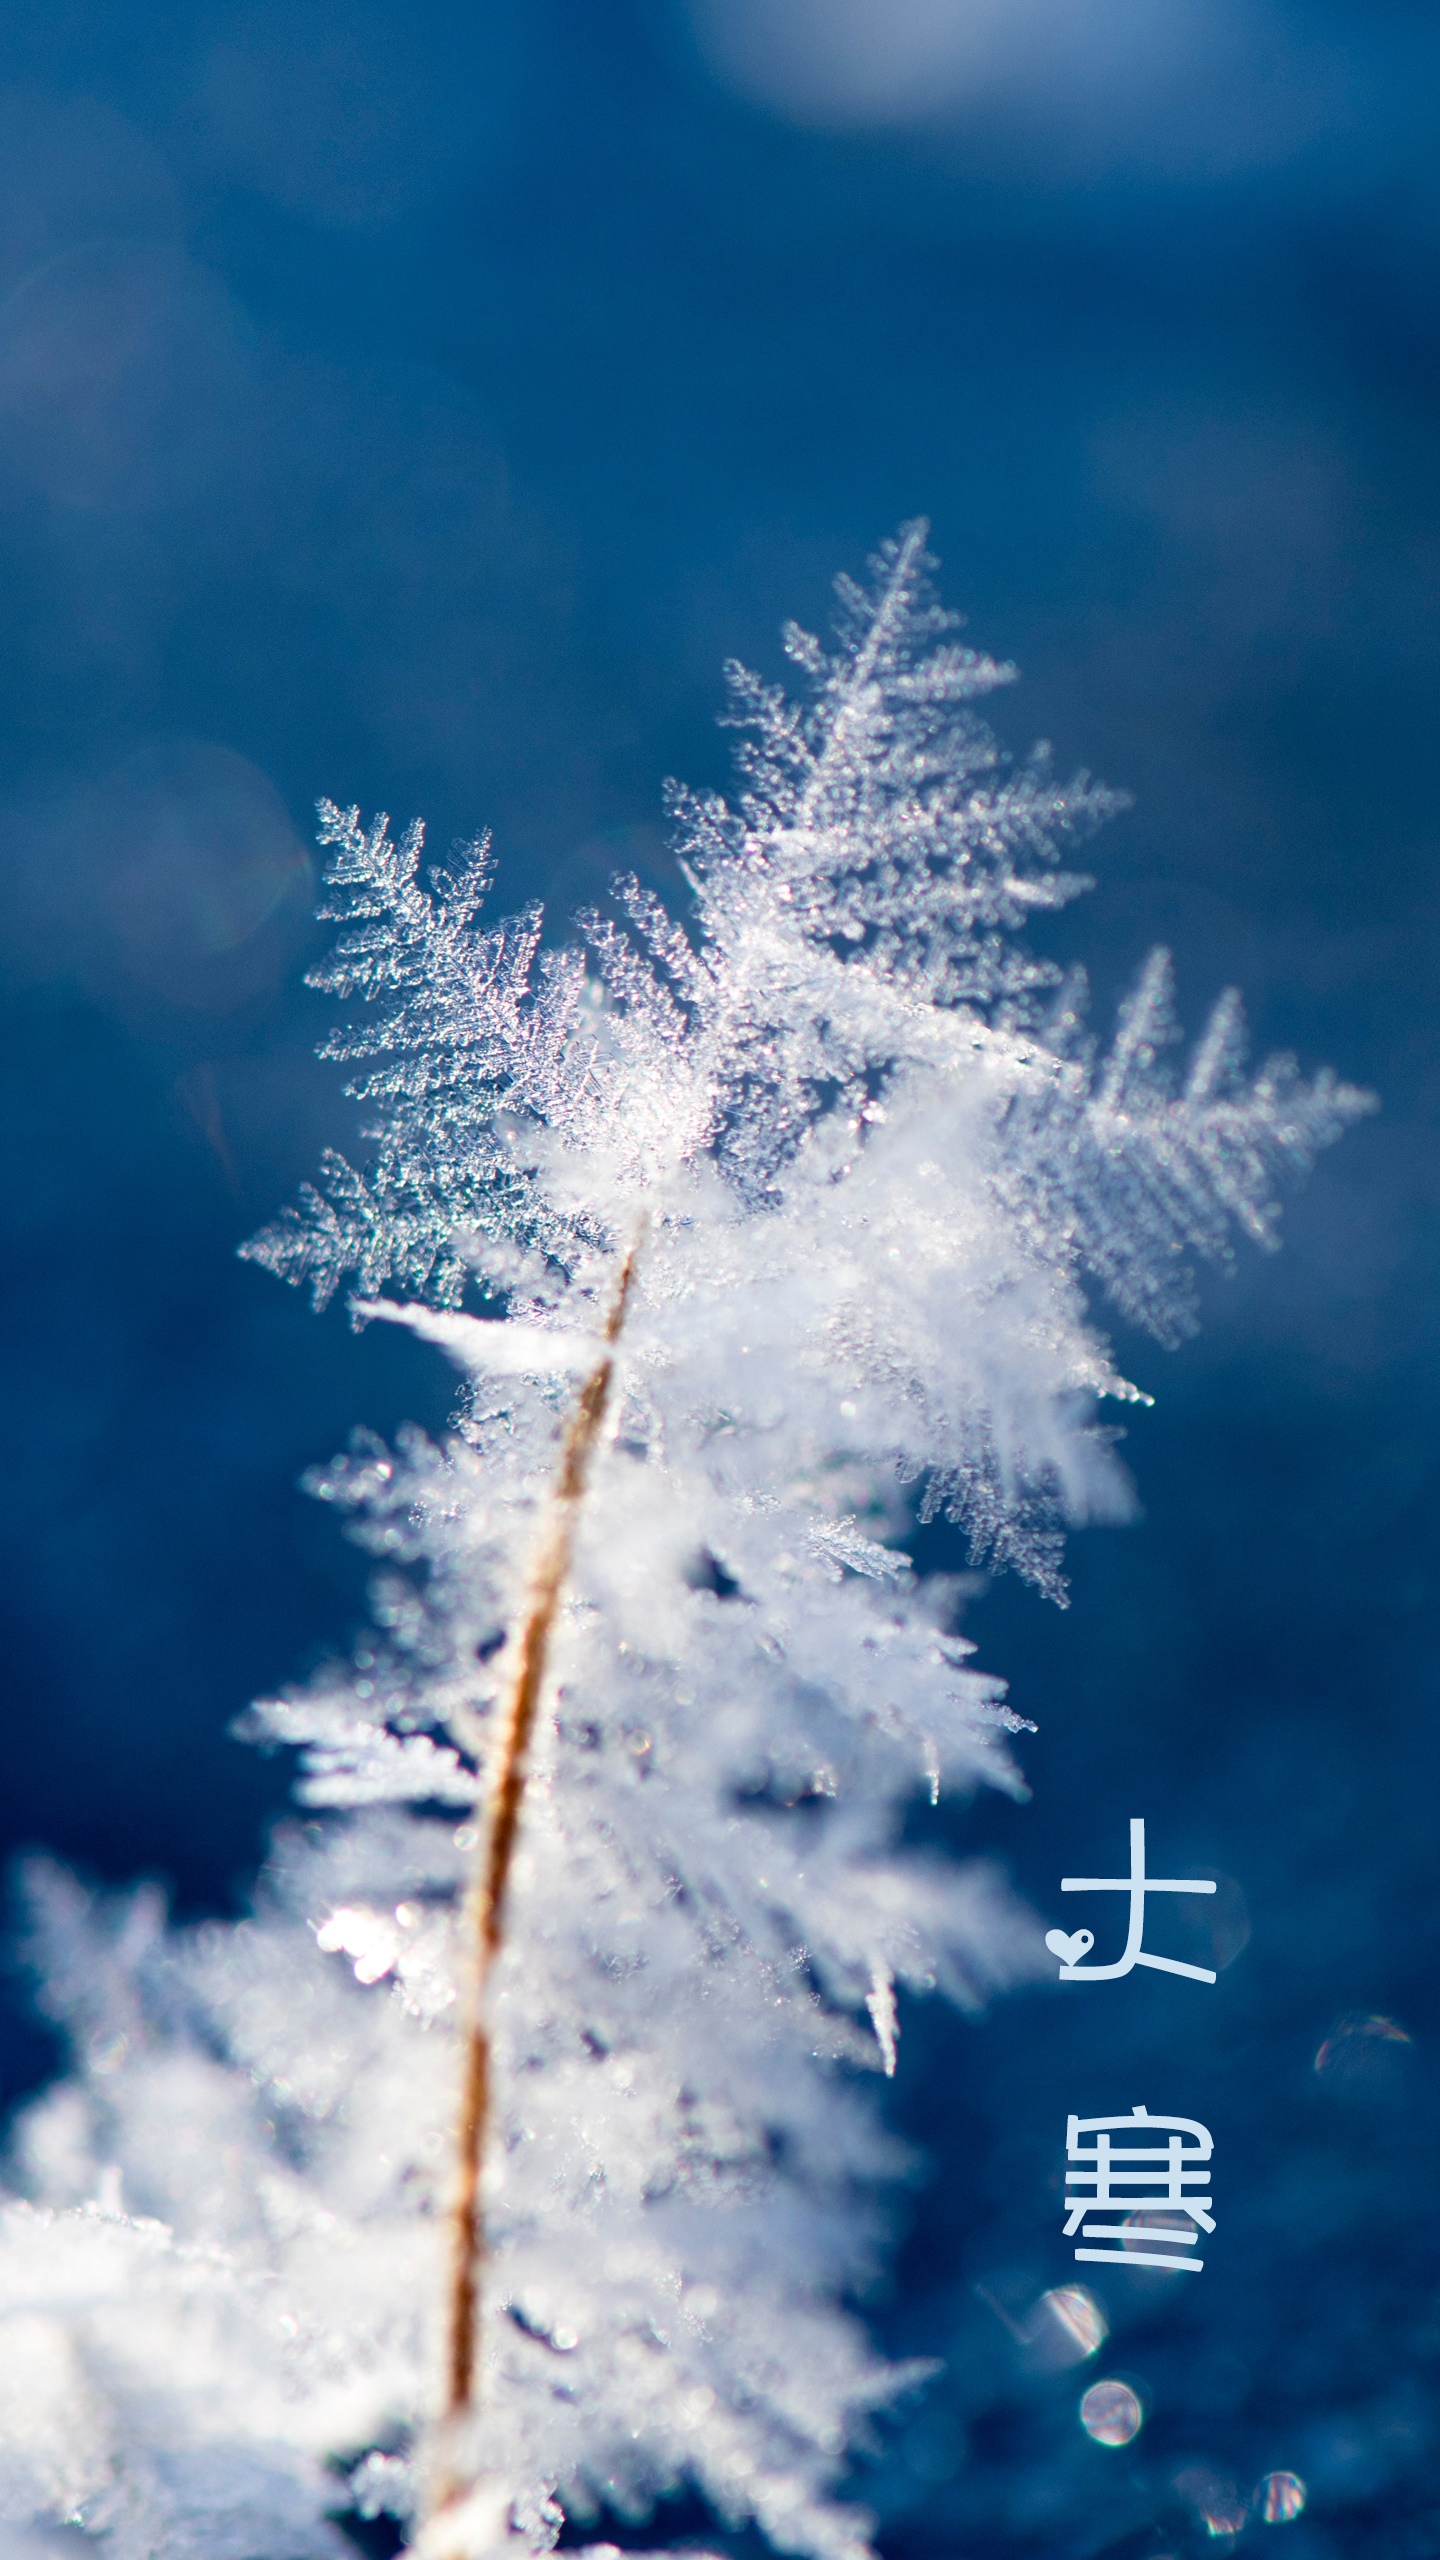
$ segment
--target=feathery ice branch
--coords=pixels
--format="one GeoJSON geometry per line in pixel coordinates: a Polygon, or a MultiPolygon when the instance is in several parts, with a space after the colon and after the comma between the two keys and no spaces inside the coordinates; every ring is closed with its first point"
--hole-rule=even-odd
{"type": "Polygon", "coordinates": [[[802,700],[732,671],[739,796],[673,795],[676,850],[694,901],[684,929],[633,879],[575,947],[543,952],[538,911],[486,926],[483,844],[422,877],[421,838],[322,804],[336,948],[314,982],[356,1008],[328,1041],[369,1109],[373,1153],[359,1170],[339,1157],[247,1251],[278,1274],[435,1340],[464,1379],[450,1439],[359,1444],[316,1483],[381,1559],[373,1625],[348,1664],[255,1711],[255,1731],[301,1747],[304,1799],[331,1815],[281,1839],[247,1924],[171,1935],[145,1897],[98,1912],[60,1875],[36,1875],[37,1959],[77,2065],[24,2121],[0,2264],[36,2333],[11,2513],[81,2515],[117,2555],[309,2555],[341,2548],[329,2516],[416,2513],[427,2415],[441,2405],[443,2267],[465,1958],[459,1896],[509,1715],[515,1637],[554,1518],[555,1462],[632,1237],[645,1225],[584,1500],[571,1503],[486,1999],[485,2269],[476,2397],[451,2388],[444,2549],[543,2551],[566,2519],[640,2515],[676,2484],[813,2560],[862,2560],[867,2519],[837,2491],[856,2428],[900,2387],[845,2308],[880,2247],[872,2200],[896,2159],[863,2092],[865,2067],[896,2067],[897,1985],[974,2004],[1032,1968],[1039,1933],[992,1875],[901,1844],[916,1794],[1018,1783],[1006,1742],[1015,1719],[903,1552],[912,1503],[1059,1596],[1063,1530],[1128,1500],[1097,1403],[1130,1396],[1081,1294],[1089,1281],[1163,1342],[1194,1322],[1187,1256],[1223,1260],[1232,1228],[1271,1243],[1277,1190],[1365,1107],[1354,1090],[1276,1059],[1246,1078],[1238,1004],[1226,996],[1177,1082],[1168,961],[1156,954],[1098,1061],[1084,1028],[1084,988],[1027,951],[1024,928],[1089,885],[1064,863],[1117,798],[1002,755],[977,705],[1014,673],[957,642],[915,525],[882,550],[869,586],[842,581],[836,647],[790,629],[802,700]]]}

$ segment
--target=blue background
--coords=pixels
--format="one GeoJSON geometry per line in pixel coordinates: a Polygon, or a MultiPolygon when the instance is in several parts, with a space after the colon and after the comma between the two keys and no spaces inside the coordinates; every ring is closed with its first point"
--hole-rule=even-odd
{"type": "MultiPolygon", "coordinates": [[[[1213,1991],[1160,1978],[1017,1998],[980,2026],[910,2013],[894,2107],[930,2152],[880,2323],[895,2345],[953,2359],[863,2479],[894,2552],[1157,2555],[1213,2545],[1202,2512],[1278,2465],[1305,2475],[1311,2503],[1280,2548],[1428,2560],[1440,2543],[1434,2384],[1440,2326],[1435,2208],[1435,1051],[1435,729],[1440,196],[1434,15],[1403,0],[1293,7],[1280,0],[1011,0],[834,1],[828,36],[802,0],[557,0],[62,6],[0,30],[0,888],[6,1841],[50,1844],[104,1878],[165,1874],[185,1911],[236,1907],[287,1773],[225,1737],[244,1702],[341,1641],[361,1606],[362,1568],[295,1484],[358,1421],[443,1420],[448,1384],[396,1330],[320,1321],[232,1251],[348,1126],[299,975],[316,947],[308,811],[317,791],[428,818],[435,845],[493,824],[507,903],[543,892],[564,916],[622,861],[673,887],[658,816],[662,776],[723,781],[718,666],[732,650],[773,670],[782,616],[823,623],[829,577],[922,510],[976,638],[1025,670],[1000,722],[1137,794],[1095,850],[1100,889],[1048,939],[1089,959],[1107,1009],[1153,939],[1175,946],[1189,1018],[1238,978],[1261,1041],[1329,1060],[1385,1097],[1289,1213],[1285,1253],[1207,1288],[1205,1334],[1174,1357],[1120,1336],[1121,1360],[1160,1400],[1129,1432],[1144,1521],[1077,1540],[1067,1615],[1005,1585],[976,1600],[970,1630],[1041,1732],[1024,1748],[1036,1801],[942,1816],[959,1844],[991,1846],[1053,1920],[1062,1871],[1119,1871],[1129,1814],[1149,1817],[1154,1869],[1235,1878],[1253,1933],[1213,1991]],[[1016,2338],[1040,2289],[1071,2278],[1055,2193],[1065,2117],[1140,2103],[1213,2125],[1219,2231],[1194,2289],[1136,2275],[1100,2286],[1115,2332],[1093,2365],[1056,2373],[1016,2338]],[[1074,2406],[1094,2373],[1128,2377],[1150,2414],[1128,2451],[1091,2445],[1074,2406]],[[1346,2036],[1313,2066],[1337,2020],[1381,2014],[1412,2041],[1346,2036]]],[[[48,2066],[17,1991],[3,2030],[8,2095],[48,2066]]]]}

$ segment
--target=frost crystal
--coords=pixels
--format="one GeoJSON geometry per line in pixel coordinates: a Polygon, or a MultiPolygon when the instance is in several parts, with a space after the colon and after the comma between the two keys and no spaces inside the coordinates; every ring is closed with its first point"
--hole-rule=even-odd
{"type": "Polygon", "coordinates": [[[486,927],[484,845],[421,877],[421,836],[321,804],[338,944],[314,983],[359,1005],[326,1051],[355,1063],[374,1153],[359,1171],[340,1158],[246,1251],[279,1274],[434,1340],[465,1380],[449,1441],[360,1442],[316,1482],[382,1560],[373,1627],[348,1664],[253,1713],[255,1731],[302,1747],[304,1799],[339,1812],[282,1841],[249,1923],[176,1937],[144,1901],[97,1914],[53,1874],[37,1882],[44,1995],[75,2037],[77,2072],[25,2118],[0,2267],[25,2319],[27,2389],[62,2412],[5,2474],[13,2517],[79,2517],[125,2560],[155,2551],[284,2560],[338,2548],[329,2513],[411,2512],[417,2433],[434,2394],[461,1888],[506,1659],[567,1410],[590,1360],[619,1255],[638,1250],[635,1292],[557,1635],[491,2014],[499,2088],[487,2183],[486,2331],[466,2547],[546,2549],[565,2518],[638,2517],[677,2485],[814,2560],[860,2560],[868,2521],[836,2488],[857,2429],[910,2378],[882,2368],[851,2311],[879,2248],[872,2196],[897,2159],[862,2094],[864,2071],[903,2068],[901,1994],[938,1989],[968,2005],[1035,1968],[1040,1933],[993,1875],[900,1845],[907,1808],[983,1781],[1018,1789],[1004,1734],[1017,1723],[902,1547],[912,1500],[1058,1595],[1062,1530],[1127,1503],[1097,1399],[1131,1396],[1085,1310],[1086,1275],[1163,1341],[1194,1321],[1186,1256],[1223,1259],[1231,1227],[1273,1242],[1276,1189],[1365,1106],[1355,1091],[1276,1059],[1246,1080],[1238,1004],[1226,996],[1176,1084],[1168,961],[1156,954],[1098,1063],[1083,1028],[1084,990],[1025,951],[1022,928],[1088,885],[1060,862],[1118,802],[1082,777],[1062,787],[1042,754],[1011,768],[975,705],[1013,673],[956,642],[915,525],[882,551],[867,589],[842,581],[837,648],[790,630],[804,704],[732,671],[743,789],[735,803],[674,793],[677,848],[694,900],[687,931],[632,879],[574,949],[542,951],[539,912],[486,927]]]}

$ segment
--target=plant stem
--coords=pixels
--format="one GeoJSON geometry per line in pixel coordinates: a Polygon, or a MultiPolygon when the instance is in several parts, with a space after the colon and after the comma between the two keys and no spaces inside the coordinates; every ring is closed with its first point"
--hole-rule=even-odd
{"type": "MultiPolygon", "coordinates": [[[[470,1982],[457,2130],[456,2188],[452,2211],[442,2431],[450,2435],[474,2411],[485,2236],[481,2180],[493,2106],[492,2053],[484,2003],[490,1972],[503,1943],[505,1907],[528,1768],[529,1750],[545,1676],[551,1636],[568,1576],[580,1503],[612,1388],[615,1346],[622,1334],[644,1228],[635,1234],[620,1268],[603,1329],[603,1351],[580,1390],[565,1429],[557,1472],[531,1571],[526,1606],[511,1656],[510,1675],[490,1763],[487,1813],[467,1907],[470,1943],[470,1982]]],[[[436,2486],[431,2515],[461,2499],[469,2484],[450,2467],[436,2486]]]]}

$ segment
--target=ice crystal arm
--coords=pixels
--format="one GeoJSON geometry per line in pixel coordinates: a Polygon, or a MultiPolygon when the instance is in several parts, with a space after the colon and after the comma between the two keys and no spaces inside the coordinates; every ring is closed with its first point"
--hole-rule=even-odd
{"type": "Polygon", "coordinates": [[[319,990],[364,1001],[370,1011],[328,1036],[320,1054],[348,1062],[373,1061],[346,1089],[374,1113],[366,1129],[376,1151],[363,1172],[332,1150],[322,1160],[321,1181],[242,1250],[289,1281],[306,1281],[322,1307],[350,1273],[368,1298],[392,1280],[408,1293],[458,1304],[468,1268],[456,1248],[459,1235],[520,1237],[567,1257],[574,1249],[573,1223],[548,1211],[507,1136],[506,1114],[561,1118],[586,1078],[585,1044],[574,1023],[584,970],[574,957],[538,961],[539,909],[487,931],[477,921],[491,877],[488,841],[482,838],[419,881],[423,831],[416,822],[396,844],[383,815],[363,829],[357,812],[321,802],[319,840],[333,851],[325,876],[332,900],[321,912],[344,927],[329,957],[306,981],[319,990]]]}
{"type": "Polygon", "coordinates": [[[1031,1199],[1080,1267],[1096,1274],[1121,1312],[1169,1345],[1195,1328],[1195,1293],[1188,1256],[1224,1266],[1235,1228],[1264,1249],[1276,1247],[1281,1191],[1311,1169],[1317,1155],[1373,1106],[1372,1097],[1323,1070],[1307,1081],[1288,1055],[1273,1055],[1247,1080],[1243,1010],[1234,989],[1217,1002],[1178,1091],[1166,1067],[1178,1040],[1170,955],[1154,951],[1121,1013],[1112,1050],[1092,1068],[1083,1035],[1084,981],[1073,972],[1051,1014],[1033,1083],[1018,1096],[1009,1130],[1013,1196],[1031,1199]]]}

